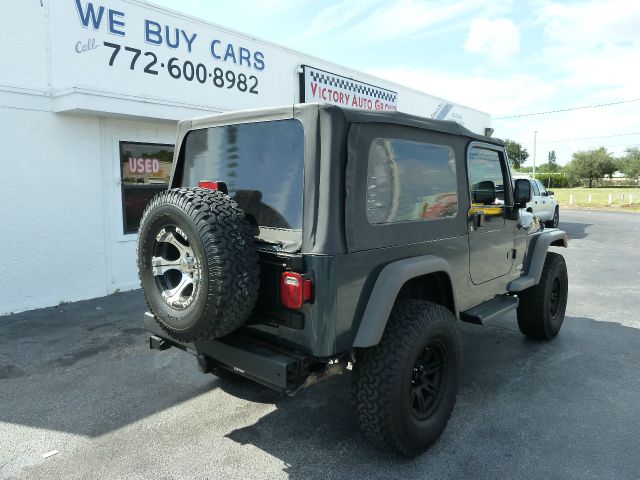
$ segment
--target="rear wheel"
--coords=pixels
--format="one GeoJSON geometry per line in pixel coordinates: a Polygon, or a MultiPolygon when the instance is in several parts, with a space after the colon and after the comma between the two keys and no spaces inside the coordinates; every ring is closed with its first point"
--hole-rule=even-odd
{"type": "Polygon", "coordinates": [[[559,224],[559,207],[556,206],[553,217],[550,221],[546,222],[545,221],[545,226],[549,227],[550,228],[558,228],[559,224]]]}
{"type": "Polygon", "coordinates": [[[565,260],[561,255],[548,251],[540,280],[537,285],[518,293],[519,303],[517,310],[518,325],[522,333],[531,338],[542,340],[549,340],[555,337],[560,330],[564,319],[568,295],[568,277],[565,260]]]}
{"type": "Polygon", "coordinates": [[[375,347],[359,350],[356,355],[353,379],[353,391],[357,419],[364,433],[373,443],[382,448],[394,450],[402,455],[413,456],[420,454],[435,442],[447,424],[456,400],[461,362],[461,349],[454,315],[448,309],[430,302],[415,300],[403,300],[395,306],[380,343],[375,347]]]}

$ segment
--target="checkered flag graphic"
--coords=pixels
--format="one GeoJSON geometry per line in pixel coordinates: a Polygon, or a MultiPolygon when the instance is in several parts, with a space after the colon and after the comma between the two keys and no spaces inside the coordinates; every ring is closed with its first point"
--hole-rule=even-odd
{"type": "Polygon", "coordinates": [[[323,85],[341,88],[350,91],[363,95],[393,103],[395,103],[397,98],[397,93],[395,92],[368,85],[342,77],[323,72],[309,69],[309,73],[312,80],[323,85]]]}

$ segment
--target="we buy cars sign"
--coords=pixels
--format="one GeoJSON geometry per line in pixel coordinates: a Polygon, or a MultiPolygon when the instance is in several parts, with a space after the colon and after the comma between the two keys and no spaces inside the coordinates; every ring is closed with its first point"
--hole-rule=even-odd
{"type": "Polygon", "coordinates": [[[368,110],[397,110],[397,92],[378,87],[353,79],[308,66],[303,66],[304,75],[302,77],[304,84],[304,103],[310,103],[315,102],[332,104],[344,107],[368,110]]]}

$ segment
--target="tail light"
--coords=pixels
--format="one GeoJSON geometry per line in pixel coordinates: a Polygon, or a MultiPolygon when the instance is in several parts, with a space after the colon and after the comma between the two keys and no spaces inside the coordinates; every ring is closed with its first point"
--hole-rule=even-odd
{"type": "Polygon", "coordinates": [[[199,182],[198,187],[202,188],[220,191],[225,194],[228,194],[228,189],[226,183],[221,181],[208,181],[204,180],[199,182]]]}
{"type": "Polygon", "coordinates": [[[311,280],[296,272],[283,272],[281,277],[280,288],[280,299],[282,306],[292,309],[300,309],[304,303],[312,300],[313,290],[313,284],[311,280]]]}

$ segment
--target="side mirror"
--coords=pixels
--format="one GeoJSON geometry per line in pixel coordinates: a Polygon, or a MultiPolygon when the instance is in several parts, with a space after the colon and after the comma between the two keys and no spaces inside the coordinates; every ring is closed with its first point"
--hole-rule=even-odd
{"type": "Polygon", "coordinates": [[[549,190],[545,191],[547,192],[547,196],[553,196],[554,194],[554,192],[549,190]]]}
{"type": "Polygon", "coordinates": [[[491,205],[495,203],[496,199],[496,195],[495,186],[494,182],[490,181],[482,181],[472,185],[472,202],[475,204],[491,205]]]}
{"type": "Polygon", "coordinates": [[[515,190],[514,197],[515,205],[519,208],[524,208],[528,202],[532,200],[532,190],[530,181],[526,179],[515,179],[515,190]]]}

